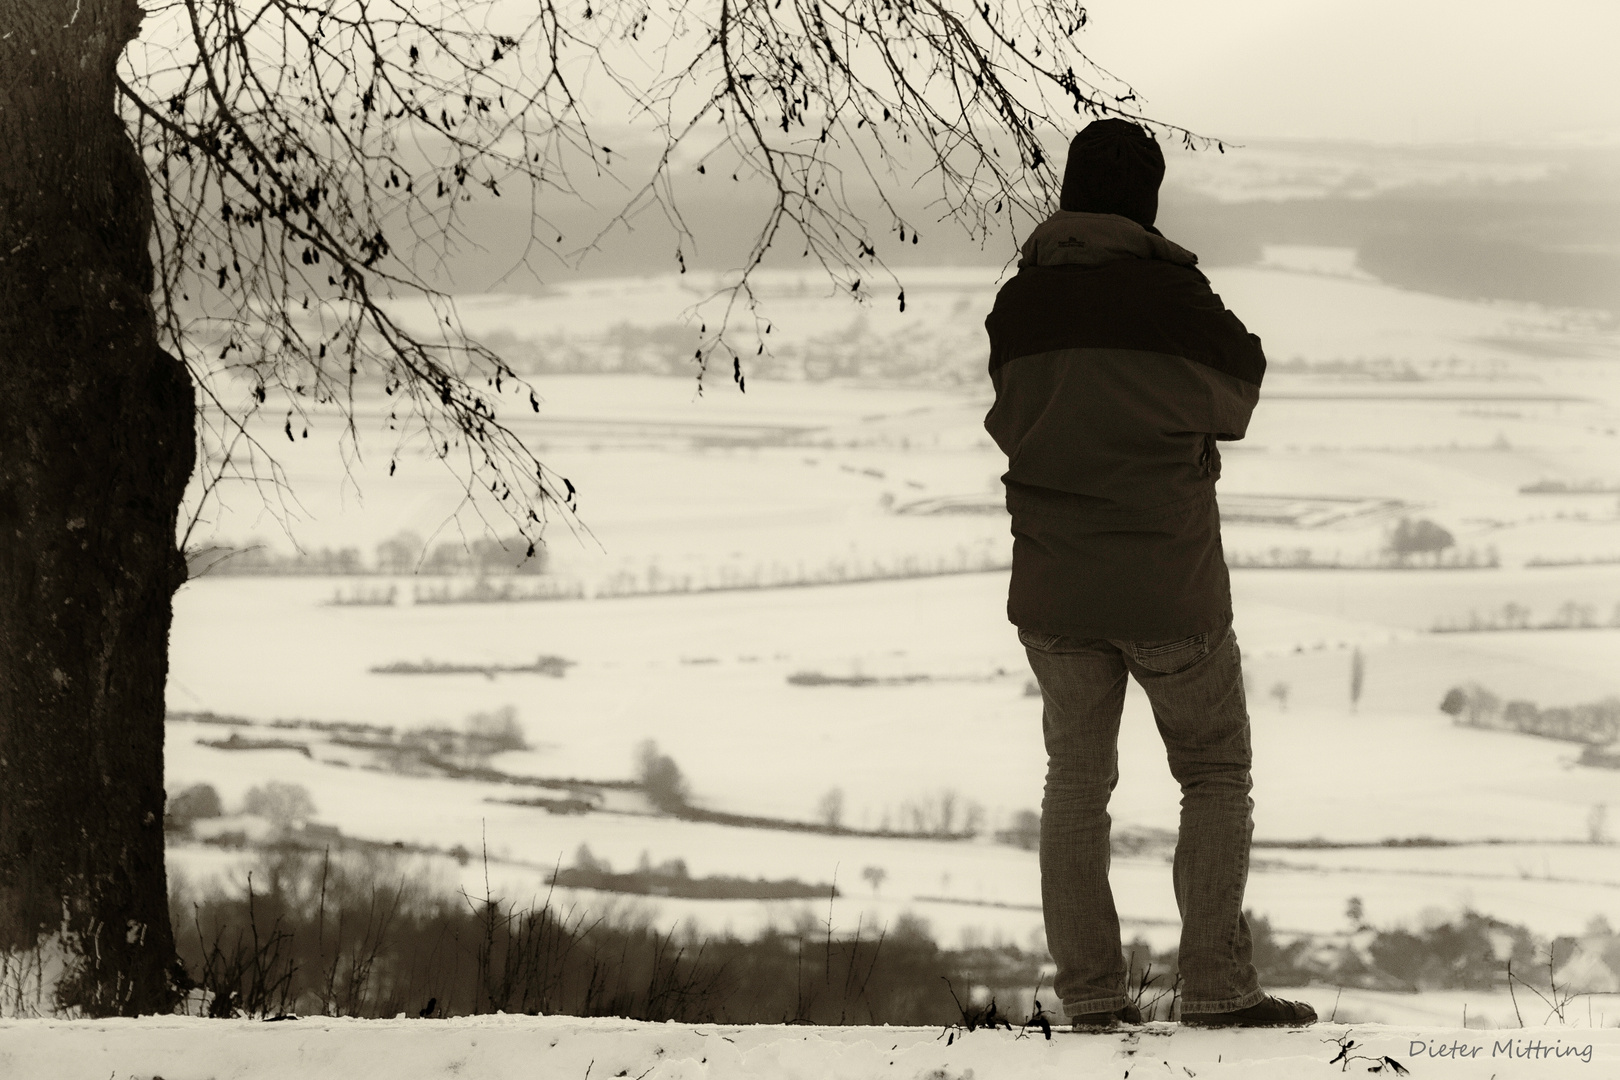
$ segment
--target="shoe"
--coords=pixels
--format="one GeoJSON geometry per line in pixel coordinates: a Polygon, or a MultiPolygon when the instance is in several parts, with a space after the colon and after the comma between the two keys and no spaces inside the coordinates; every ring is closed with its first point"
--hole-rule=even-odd
{"type": "Polygon", "coordinates": [[[1181,1022],[1186,1025],[1201,1027],[1265,1027],[1302,1026],[1317,1022],[1317,1013],[1308,1004],[1283,1000],[1268,995],[1255,1005],[1235,1011],[1211,1013],[1182,1013],[1181,1022]]]}
{"type": "Polygon", "coordinates": [[[1128,1004],[1117,1010],[1084,1014],[1072,1018],[1072,1031],[1098,1031],[1114,1029],[1124,1024],[1137,1025],[1143,1023],[1140,1011],[1135,1005],[1128,1004]]]}

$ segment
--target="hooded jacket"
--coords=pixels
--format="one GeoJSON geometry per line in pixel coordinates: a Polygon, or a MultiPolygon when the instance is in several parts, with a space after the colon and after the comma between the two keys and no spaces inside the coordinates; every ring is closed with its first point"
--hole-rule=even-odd
{"type": "Polygon", "coordinates": [[[1266,366],[1260,343],[1219,300],[1190,253],[1151,229],[1120,215],[1059,211],[1035,229],[1023,247],[1018,273],[1002,287],[986,323],[991,349],[989,371],[997,397],[983,423],[1009,460],[1003,479],[1015,543],[1007,616],[1020,628],[1066,636],[1161,642],[1216,629],[1232,616],[1214,489],[1221,467],[1215,441],[1243,438],[1266,366]]]}

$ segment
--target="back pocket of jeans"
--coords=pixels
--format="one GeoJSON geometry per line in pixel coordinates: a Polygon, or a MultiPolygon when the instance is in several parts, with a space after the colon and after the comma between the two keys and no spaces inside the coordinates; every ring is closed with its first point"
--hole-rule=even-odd
{"type": "Polygon", "coordinates": [[[1200,633],[1184,639],[1160,643],[1132,643],[1131,652],[1134,659],[1144,667],[1160,673],[1173,673],[1188,667],[1205,656],[1208,651],[1208,633],[1200,633]]]}
{"type": "Polygon", "coordinates": [[[1027,647],[1036,649],[1040,651],[1046,651],[1050,649],[1061,640],[1061,636],[1027,629],[1018,628],[1018,640],[1027,647]]]}

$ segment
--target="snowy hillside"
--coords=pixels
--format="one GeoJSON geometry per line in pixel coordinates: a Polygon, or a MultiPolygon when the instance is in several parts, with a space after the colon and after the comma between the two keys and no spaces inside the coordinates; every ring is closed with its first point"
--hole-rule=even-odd
{"type": "MultiPolygon", "coordinates": [[[[904,925],[949,949],[1020,947],[1028,964],[1046,962],[1037,858],[1017,831],[1041,806],[1040,698],[1005,612],[1010,537],[998,480],[1006,461],[984,433],[983,320],[995,284],[981,271],[939,269],[909,276],[906,314],[880,298],[863,308],[781,276],[764,278],[781,378],[750,369],[746,394],[716,371],[700,396],[685,369],[698,328],[680,321],[696,287],[669,277],[569,283],[549,297],[470,297],[462,316],[535,382],[541,410],[515,403],[515,430],[578,489],[582,523],[552,521],[544,574],[489,579],[378,571],[379,546],[405,538],[425,556],[508,530],[498,507],[469,508],[452,478],[413,447],[372,438],[387,418],[380,396],[358,402],[364,456],[346,462],[331,450],[336,418],[314,412],[310,439],[286,442],[277,416],[264,422],[297,501],[266,503],[248,486],[221,488],[195,539],[280,552],[348,549],[353,575],[202,575],[177,594],[169,688],[168,789],[212,788],[225,815],[170,836],[169,863],[182,901],[244,887],[268,824],[243,813],[249,794],[272,781],[302,789],[311,804],[310,844],[398,855],[387,869],[446,896],[486,896],[594,917],[619,911],[686,940],[804,931],[861,944],[904,925]],[[507,715],[515,744],[449,769],[398,751],[507,715]],[[688,889],[547,884],[586,852],[610,874],[679,864],[688,889]],[[661,811],[636,784],[635,749],[652,740],[690,786],[685,813],[661,811]],[[728,880],[798,883],[800,899],[714,897],[693,884],[728,880]],[[573,599],[498,600],[543,587],[573,599]]],[[[1462,685],[1537,709],[1582,706],[1620,693],[1620,515],[1617,511],[1620,349],[1611,332],[1577,313],[1432,298],[1370,281],[1347,250],[1268,249],[1266,265],[1212,272],[1217,290],[1265,340],[1273,364],[1247,440],[1225,446],[1219,494],[1255,735],[1256,847],[1246,903],[1286,948],[1347,948],[1367,926],[1439,939],[1465,911],[1519,928],[1541,944],[1562,938],[1559,979],[1576,978],[1597,1027],[1615,1020],[1611,913],[1620,909],[1620,771],[1583,763],[1580,743],[1457,723],[1438,706],[1462,685]],[[1393,558],[1386,546],[1401,519],[1428,519],[1453,541],[1439,557],[1393,558]]],[[[1179,803],[1145,699],[1133,684],[1124,711],[1112,876],[1125,935],[1163,954],[1179,934],[1167,857],[1179,803]]],[[[1341,1020],[1406,1024],[1517,1021],[1506,988],[1399,993],[1383,988],[1289,987],[1341,1020]]],[[[1026,1008],[1034,979],[970,986],[1026,1008]]]]}

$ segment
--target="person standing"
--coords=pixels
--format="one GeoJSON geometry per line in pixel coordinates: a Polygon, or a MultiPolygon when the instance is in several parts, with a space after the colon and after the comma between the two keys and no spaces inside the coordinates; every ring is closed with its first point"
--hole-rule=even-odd
{"type": "Polygon", "coordinates": [[[1117,911],[1108,881],[1110,838],[1109,798],[1117,780],[1117,739],[1128,675],[1147,693],[1183,798],[1172,880],[1182,923],[1179,954],[1181,1022],[1209,1026],[1298,1025],[1317,1019],[1309,1006],[1268,996],[1259,986],[1243,904],[1252,834],[1250,733],[1215,495],[1220,469],[1217,441],[1243,438],[1267,366],[1260,342],[1221,302],[1189,253],[1154,228],[1165,158],[1153,137],[1137,124],[1110,118],[1091,123],[1071,141],[1058,211],[1035,228],[1021,249],[1018,273],[1001,288],[987,322],[995,401],[983,423],[1009,460],[1003,479],[1014,539],[1008,610],[1042,692],[1047,767],[1040,838],[1043,913],[1056,973],[1053,989],[1078,1030],[1141,1022],[1129,999],[1117,911]]]}

